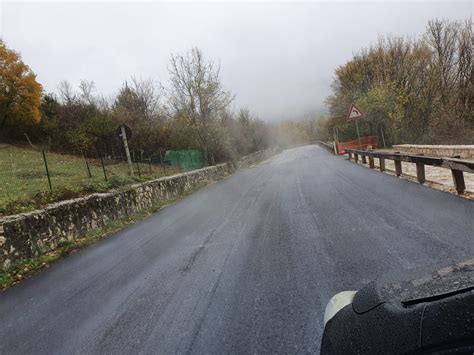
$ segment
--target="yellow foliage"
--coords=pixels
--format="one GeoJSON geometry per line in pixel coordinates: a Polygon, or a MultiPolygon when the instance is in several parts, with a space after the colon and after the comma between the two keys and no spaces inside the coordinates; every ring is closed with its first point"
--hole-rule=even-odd
{"type": "Polygon", "coordinates": [[[39,123],[41,118],[40,109],[42,94],[42,86],[36,81],[36,76],[33,72],[22,60],[20,55],[16,52],[7,48],[3,40],[0,39],[0,126],[2,130],[6,125],[18,127],[31,122],[39,123]]]}

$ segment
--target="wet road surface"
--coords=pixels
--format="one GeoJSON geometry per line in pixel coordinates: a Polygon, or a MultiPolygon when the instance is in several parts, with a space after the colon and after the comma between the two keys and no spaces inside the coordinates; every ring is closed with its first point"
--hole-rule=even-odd
{"type": "Polygon", "coordinates": [[[305,146],[284,151],[270,160],[213,184],[106,239],[71,256],[20,284],[0,294],[0,353],[247,353],[273,352],[305,353],[319,351],[325,305],[333,294],[342,290],[357,290],[374,278],[397,280],[471,257],[474,253],[474,202],[355,165],[316,146],[305,146]]]}

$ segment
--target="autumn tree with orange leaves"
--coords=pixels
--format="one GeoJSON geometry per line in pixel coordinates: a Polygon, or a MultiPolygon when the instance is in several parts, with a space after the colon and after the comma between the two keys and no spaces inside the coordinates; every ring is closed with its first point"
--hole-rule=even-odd
{"type": "Polygon", "coordinates": [[[20,55],[15,51],[8,49],[4,41],[0,38],[0,134],[2,138],[11,137],[17,134],[21,134],[21,129],[26,126],[39,123],[41,116],[40,109],[42,94],[42,86],[37,81],[34,73],[22,60],[20,55]]]}

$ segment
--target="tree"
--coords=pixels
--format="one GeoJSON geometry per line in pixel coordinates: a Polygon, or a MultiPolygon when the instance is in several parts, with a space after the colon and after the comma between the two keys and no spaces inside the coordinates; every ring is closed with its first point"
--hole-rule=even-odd
{"type": "Polygon", "coordinates": [[[36,77],[32,70],[23,62],[20,55],[15,51],[8,49],[4,41],[0,39],[0,132],[4,133],[5,128],[9,127],[19,132],[22,127],[33,124],[39,123],[41,117],[40,110],[42,91],[42,86],[37,82],[36,77]]]}
{"type": "Polygon", "coordinates": [[[170,87],[168,93],[169,104],[175,116],[182,117],[192,127],[197,139],[199,145],[202,150],[206,165],[211,163],[210,151],[211,146],[215,141],[215,136],[220,130],[218,127],[219,115],[223,113],[233,100],[233,96],[224,88],[220,78],[220,73],[219,66],[214,65],[214,62],[205,60],[201,50],[197,48],[192,48],[189,52],[183,55],[172,55],[169,71],[170,73],[170,87]]]}
{"type": "Polygon", "coordinates": [[[95,84],[93,81],[83,80],[85,79],[81,80],[79,85],[80,95],[81,100],[85,103],[91,105],[96,105],[97,107],[97,102],[96,98],[94,94],[95,90],[95,84]]]}
{"type": "MultiPolygon", "coordinates": [[[[47,144],[53,150],[75,154],[116,156],[123,151],[122,143],[116,136],[116,129],[121,124],[128,124],[133,129],[133,137],[128,144],[133,151],[150,156],[162,149],[198,149],[202,151],[207,165],[232,160],[268,147],[275,142],[276,130],[253,115],[250,110],[244,108],[236,113],[230,105],[234,98],[224,87],[221,80],[218,65],[204,59],[202,52],[195,47],[183,55],[172,55],[169,70],[171,75],[169,88],[164,92],[160,84],[150,79],[145,80],[133,78],[124,83],[115,97],[108,99],[98,94],[93,81],[81,80],[78,86],[73,86],[66,80],[59,82],[56,93],[46,93],[41,98],[41,86],[37,85],[37,111],[28,110],[28,105],[18,105],[17,98],[7,101],[14,92],[24,103],[27,98],[32,101],[31,87],[14,90],[7,86],[10,82],[16,84],[35,80],[34,75],[15,52],[8,51],[2,41],[2,73],[0,80],[2,85],[1,98],[0,123],[16,127],[18,135],[8,137],[24,141],[24,132],[37,144],[47,144]],[[10,80],[9,74],[22,74],[22,81],[17,78],[10,80]],[[27,117],[31,123],[40,121],[39,125],[26,125],[27,117]],[[14,107],[24,111],[15,112],[14,107]],[[163,103],[163,97],[168,101],[163,103]]],[[[302,127],[301,132],[312,131],[302,127]]]]}
{"type": "Polygon", "coordinates": [[[356,135],[352,125],[345,122],[345,114],[354,95],[366,114],[366,119],[360,122],[362,134],[378,134],[380,125],[388,129],[391,143],[470,143],[474,142],[474,74],[472,50],[474,41],[472,30],[472,19],[464,22],[435,20],[429,22],[424,37],[417,39],[407,39],[391,36],[380,38],[375,45],[358,53],[347,63],[337,68],[334,82],[332,86],[333,94],[328,98],[329,116],[319,128],[328,133],[336,126],[344,139],[354,139],[356,135]]]}
{"type": "Polygon", "coordinates": [[[66,80],[64,80],[59,83],[58,88],[60,98],[62,103],[65,104],[70,104],[76,101],[76,93],[75,95],[72,85],[66,80]]]}
{"type": "Polygon", "coordinates": [[[164,125],[165,117],[163,106],[161,103],[161,87],[155,83],[152,79],[140,80],[133,77],[130,82],[125,82],[119,91],[112,106],[112,110],[114,118],[118,123],[125,124],[131,127],[134,133],[134,137],[131,143],[133,149],[137,149],[143,151],[153,152],[157,149],[165,146],[164,141],[165,129],[164,125]]]}
{"type": "Polygon", "coordinates": [[[164,115],[161,103],[161,88],[156,85],[152,79],[140,80],[133,77],[130,82],[125,82],[120,89],[114,102],[113,109],[118,119],[126,123],[131,124],[135,122],[139,123],[145,121],[155,120],[163,117],[164,115]]]}
{"type": "Polygon", "coordinates": [[[58,85],[59,99],[53,94],[45,94],[42,103],[42,128],[44,133],[48,138],[52,149],[68,152],[91,154],[96,154],[99,149],[102,153],[105,149],[109,154],[112,147],[113,150],[114,131],[116,126],[112,121],[110,108],[107,102],[103,97],[96,95],[95,90],[95,84],[91,81],[81,80],[77,92],[68,81],[63,81],[58,85]]]}

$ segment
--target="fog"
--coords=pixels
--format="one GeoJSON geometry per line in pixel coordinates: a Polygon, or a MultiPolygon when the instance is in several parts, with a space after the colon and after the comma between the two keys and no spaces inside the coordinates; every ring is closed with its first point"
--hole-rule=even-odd
{"type": "Polygon", "coordinates": [[[94,80],[98,91],[108,96],[114,94],[124,81],[133,76],[140,78],[151,78],[166,85],[170,54],[184,52],[194,46],[201,48],[206,57],[220,62],[222,79],[226,87],[235,94],[234,109],[246,106],[263,119],[271,121],[319,114],[324,111],[324,100],[329,93],[335,68],[349,60],[354,52],[375,42],[380,35],[389,34],[413,37],[421,36],[428,21],[435,18],[452,19],[466,19],[472,16],[472,1],[418,2],[365,2],[234,3],[88,2],[35,2],[31,3],[1,2],[0,32],[9,47],[22,53],[24,61],[35,71],[46,92],[56,91],[60,81],[66,79],[76,86],[81,79],[94,80]]]}

